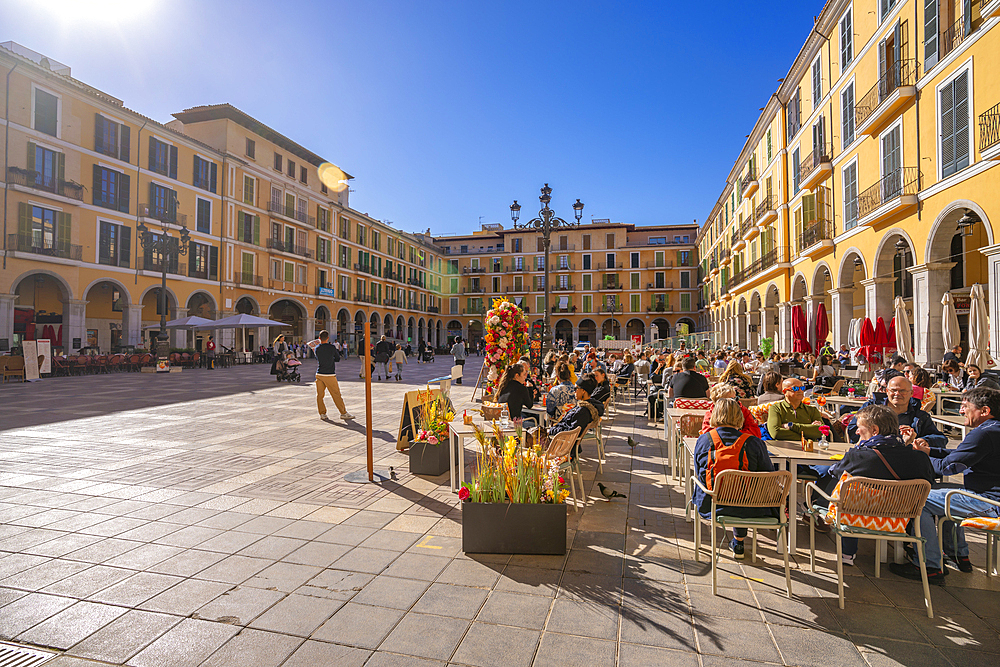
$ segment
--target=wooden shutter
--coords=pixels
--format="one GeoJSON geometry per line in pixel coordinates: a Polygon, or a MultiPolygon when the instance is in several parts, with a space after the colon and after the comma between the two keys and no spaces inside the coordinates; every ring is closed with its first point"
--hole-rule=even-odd
{"type": "Polygon", "coordinates": [[[36,167],[36,144],[29,141],[27,145],[27,160],[26,164],[29,171],[35,171],[36,167]]]}
{"type": "Polygon", "coordinates": [[[147,215],[152,215],[152,212],[156,210],[156,184],[150,181],[149,185],[148,196],[147,215]]]}
{"type": "Polygon", "coordinates": [[[71,238],[71,214],[63,212],[58,212],[56,218],[56,240],[57,248],[68,251],[71,238]]]}
{"type": "Polygon", "coordinates": [[[963,72],[941,90],[940,102],[941,108],[941,132],[942,176],[948,176],[968,166],[970,157],[969,150],[968,76],[968,72],[963,72]]]}
{"type": "Polygon", "coordinates": [[[118,228],[119,236],[119,246],[118,251],[120,267],[130,267],[131,237],[131,228],[123,225],[118,228]]]}
{"type": "Polygon", "coordinates": [[[214,280],[218,279],[218,247],[214,246],[209,246],[209,264],[208,268],[209,276],[208,276],[210,280],[214,280]]]}
{"type": "Polygon", "coordinates": [[[169,177],[173,179],[177,179],[178,150],[176,146],[169,146],[169,177]]]}
{"type": "Polygon", "coordinates": [[[18,229],[19,243],[30,243],[31,235],[31,208],[27,203],[19,202],[18,207],[18,229]]]}
{"type": "Polygon", "coordinates": [[[169,237],[168,246],[169,246],[168,269],[169,273],[177,274],[179,262],[178,263],[179,255],[178,249],[179,247],[179,239],[175,237],[169,237]]]}
{"type": "Polygon", "coordinates": [[[118,177],[118,182],[119,186],[118,191],[118,210],[121,212],[128,213],[130,206],[130,175],[126,174],[120,174],[118,177]]]}
{"type": "Polygon", "coordinates": [[[217,190],[217,164],[211,162],[210,169],[210,191],[216,194],[217,190]]]}
{"type": "Polygon", "coordinates": [[[259,215],[253,215],[253,244],[260,246],[260,219],[259,215]]]}
{"type": "Polygon", "coordinates": [[[963,25],[963,36],[968,36],[972,30],[972,0],[963,0],[962,4],[963,8],[963,17],[962,21],[963,25]]]}
{"type": "Polygon", "coordinates": [[[880,103],[885,94],[886,88],[885,76],[887,71],[886,52],[887,45],[885,38],[878,43],[878,62],[879,68],[878,72],[879,76],[878,84],[879,92],[879,101],[880,103]]]}
{"type": "Polygon", "coordinates": [[[57,162],[56,167],[56,174],[59,181],[61,182],[65,181],[65,153],[58,153],[56,159],[57,162]]]}
{"type": "Polygon", "coordinates": [[[938,61],[939,27],[939,9],[938,4],[939,0],[925,0],[924,27],[924,70],[926,71],[933,67],[938,61]]]}
{"type": "Polygon", "coordinates": [[[150,135],[148,144],[149,148],[148,155],[148,169],[151,171],[156,172],[155,163],[156,143],[156,139],[150,135]]]}
{"type": "Polygon", "coordinates": [[[96,163],[93,167],[92,192],[93,198],[93,203],[96,205],[100,205],[103,198],[101,195],[101,168],[96,163]]]}
{"type": "Polygon", "coordinates": [[[128,163],[130,162],[130,130],[129,126],[123,124],[119,126],[119,159],[128,163]]]}
{"type": "Polygon", "coordinates": [[[177,222],[177,205],[178,207],[177,194],[175,191],[169,190],[167,193],[167,205],[169,220],[177,222]]]}
{"type": "Polygon", "coordinates": [[[107,148],[107,140],[105,134],[105,124],[103,116],[99,113],[95,113],[95,150],[104,153],[107,148]]]}

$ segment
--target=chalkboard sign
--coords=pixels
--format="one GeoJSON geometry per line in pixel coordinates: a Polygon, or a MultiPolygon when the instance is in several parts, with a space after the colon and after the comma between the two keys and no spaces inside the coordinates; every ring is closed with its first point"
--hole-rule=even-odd
{"type": "MultiPolygon", "coordinates": [[[[406,392],[402,408],[396,448],[401,451],[408,448],[419,426],[423,408],[423,398],[429,390],[418,390],[406,392]]],[[[432,399],[442,396],[441,389],[430,389],[430,395],[432,399]]],[[[453,410],[450,399],[445,397],[449,407],[453,410]]]]}
{"type": "Polygon", "coordinates": [[[72,349],[79,350],[82,346],[81,342],[82,343],[81,339],[82,338],[76,337],[72,339],[72,349]]]}
{"type": "Polygon", "coordinates": [[[9,351],[9,339],[7,338],[0,338],[0,351],[9,351]]]}

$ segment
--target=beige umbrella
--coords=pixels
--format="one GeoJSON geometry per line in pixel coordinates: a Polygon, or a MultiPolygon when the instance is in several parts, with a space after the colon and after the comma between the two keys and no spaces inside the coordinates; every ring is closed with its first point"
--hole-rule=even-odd
{"type": "Polygon", "coordinates": [[[958,344],[960,332],[958,323],[957,314],[949,292],[945,292],[941,302],[943,306],[942,321],[942,333],[945,352],[949,351],[958,344]]]}
{"type": "Polygon", "coordinates": [[[911,347],[911,343],[910,324],[906,313],[905,304],[902,297],[896,297],[895,302],[895,342],[898,354],[904,357],[910,363],[914,363],[914,359],[911,347]]]}
{"type": "Polygon", "coordinates": [[[989,352],[989,342],[988,319],[982,285],[974,284],[971,291],[971,299],[969,319],[969,353],[966,364],[974,364],[985,370],[992,364],[989,352]]]}

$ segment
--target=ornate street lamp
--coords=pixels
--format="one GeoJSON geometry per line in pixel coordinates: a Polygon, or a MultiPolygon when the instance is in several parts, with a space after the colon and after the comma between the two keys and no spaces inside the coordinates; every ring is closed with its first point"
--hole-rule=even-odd
{"type": "Polygon", "coordinates": [[[957,231],[964,237],[971,237],[973,232],[972,231],[975,224],[981,220],[975,212],[970,209],[965,209],[965,213],[957,222],[957,231]]]}
{"type": "Polygon", "coordinates": [[[552,189],[546,183],[542,189],[539,197],[542,207],[537,217],[525,223],[519,223],[520,207],[516,199],[510,207],[514,229],[527,229],[532,228],[541,231],[543,239],[544,261],[544,302],[543,349],[548,347],[551,343],[550,311],[550,283],[549,276],[550,266],[549,262],[550,240],[551,231],[553,227],[574,227],[579,225],[582,217],[584,205],[578,198],[573,206],[576,222],[568,222],[556,216],[554,211],[549,207],[552,189]]]}
{"type": "Polygon", "coordinates": [[[168,261],[170,253],[175,253],[179,256],[187,254],[189,245],[190,234],[185,225],[181,227],[180,240],[170,236],[164,224],[161,234],[155,234],[141,221],[137,227],[141,247],[151,254],[159,255],[161,268],[160,311],[160,326],[157,338],[156,352],[158,369],[167,367],[169,345],[166,327],[167,300],[166,284],[168,261]]]}

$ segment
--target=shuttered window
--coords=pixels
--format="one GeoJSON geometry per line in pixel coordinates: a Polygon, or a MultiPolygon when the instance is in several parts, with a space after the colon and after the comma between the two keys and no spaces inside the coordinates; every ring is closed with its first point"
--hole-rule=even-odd
{"type": "Polygon", "coordinates": [[[970,161],[969,136],[968,71],[964,71],[940,89],[941,145],[942,177],[946,177],[968,166],[970,161]]]}
{"type": "Polygon", "coordinates": [[[924,72],[933,67],[938,61],[939,53],[938,49],[939,45],[939,27],[940,21],[939,0],[924,0],[924,72]]]}
{"type": "Polygon", "coordinates": [[[207,233],[211,233],[211,202],[201,198],[197,198],[196,209],[196,228],[198,232],[207,233]]]}
{"type": "Polygon", "coordinates": [[[34,129],[54,137],[57,136],[58,124],[58,105],[59,101],[56,96],[39,89],[35,89],[34,94],[34,129]]]}
{"type": "Polygon", "coordinates": [[[844,88],[841,94],[842,102],[842,147],[846,149],[855,139],[855,105],[854,84],[853,82],[844,88]]]}
{"type": "Polygon", "coordinates": [[[841,73],[845,71],[853,60],[853,18],[850,9],[841,20],[840,25],[840,45],[841,73]]]}
{"type": "Polygon", "coordinates": [[[800,151],[797,147],[792,154],[792,163],[793,185],[794,192],[797,193],[800,189],[800,151]]]}
{"type": "Polygon", "coordinates": [[[176,146],[172,146],[151,136],[149,139],[149,155],[148,166],[149,170],[171,178],[177,179],[177,165],[178,151],[176,146]]]}
{"type": "Polygon", "coordinates": [[[130,195],[130,176],[98,165],[94,165],[93,182],[93,205],[114,209],[125,213],[129,213],[130,195]]]}
{"type": "Polygon", "coordinates": [[[858,193],[857,164],[855,161],[843,170],[843,177],[844,225],[845,231],[853,228],[857,225],[858,219],[858,193]]]}
{"type": "Polygon", "coordinates": [[[818,108],[822,95],[822,83],[821,62],[821,58],[817,58],[812,65],[812,95],[813,109],[818,108]]]}

